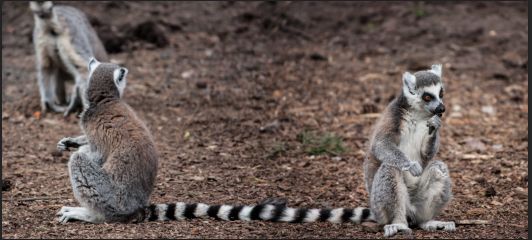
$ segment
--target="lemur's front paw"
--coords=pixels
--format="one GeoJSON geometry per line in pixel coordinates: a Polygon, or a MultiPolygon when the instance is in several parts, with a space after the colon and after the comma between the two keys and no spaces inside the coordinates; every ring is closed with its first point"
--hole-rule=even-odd
{"type": "Polygon", "coordinates": [[[77,142],[72,141],[72,138],[68,137],[66,137],[62,139],[57,143],[57,149],[60,151],[69,151],[71,147],[79,147],[79,144],[75,143],[77,142]]]}
{"type": "Polygon", "coordinates": [[[423,170],[420,164],[416,161],[410,161],[406,166],[401,169],[404,171],[409,171],[412,175],[416,177],[421,175],[423,170]]]}
{"type": "Polygon", "coordinates": [[[448,169],[446,165],[443,163],[438,161],[433,163],[429,166],[430,171],[433,176],[439,179],[443,179],[448,177],[449,175],[448,169]]]}
{"type": "Polygon", "coordinates": [[[427,126],[429,129],[429,134],[431,134],[436,130],[438,130],[441,126],[441,117],[437,116],[439,115],[434,115],[434,116],[430,118],[427,122],[427,126]]]}

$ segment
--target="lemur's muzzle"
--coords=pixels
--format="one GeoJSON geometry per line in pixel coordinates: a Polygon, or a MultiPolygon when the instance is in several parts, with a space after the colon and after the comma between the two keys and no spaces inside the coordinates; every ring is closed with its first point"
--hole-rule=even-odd
{"type": "Polygon", "coordinates": [[[433,113],[441,117],[442,115],[445,111],[445,107],[441,102],[435,109],[433,113]]]}

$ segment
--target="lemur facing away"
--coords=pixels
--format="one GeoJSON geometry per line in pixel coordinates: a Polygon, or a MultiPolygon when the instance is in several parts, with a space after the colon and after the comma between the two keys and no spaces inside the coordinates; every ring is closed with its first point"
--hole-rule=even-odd
{"type": "Polygon", "coordinates": [[[81,115],[80,125],[84,135],[72,138],[64,138],[58,142],[57,147],[63,151],[72,148],[79,148],[70,158],[68,165],[70,178],[74,194],[81,207],[62,207],[58,213],[60,222],[65,223],[72,219],[95,223],[108,222],[131,222],[175,220],[208,216],[223,220],[259,220],[294,223],[324,221],[336,223],[343,222],[359,223],[374,218],[368,208],[305,209],[290,208],[281,203],[267,202],[252,206],[208,205],[201,203],[189,203],[179,202],[167,204],[149,204],[149,198],[153,188],[157,171],[158,155],[152,136],[147,128],[130,107],[121,98],[126,85],[127,69],[114,64],[103,63],[91,58],[88,65],[89,77],[87,93],[88,106],[81,115]]]}
{"type": "Polygon", "coordinates": [[[77,9],[69,6],[54,6],[52,2],[30,2],[30,8],[34,15],[34,24],[33,39],[36,57],[37,76],[41,99],[41,109],[44,114],[49,110],[56,112],[64,112],[65,116],[82,109],[86,102],[83,98],[88,74],[86,67],[90,57],[94,56],[100,60],[107,61],[108,57],[106,52],[96,33],[90,24],[85,14],[77,9]],[[68,100],[66,99],[65,82],[74,80],[74,85],[68,100]]]}
{"type": "Polygon", "coordinates": [[[365,180],[367,190],[370,195],[370,202],[371,210],[379,224],[384,225],[385,236],[392,236],[399,232],[411,232],[409,226],[418,226],[426,230],[435,230],[440,229],[450,231],[456,230],[454,222],[445,222],[433,220],[442,210],[451,199],[451,181],[446,164],[433,158],[439,149],[439,129],[441,125],[441,117],[445,109],[443,102],[443,96],[442,69],[441,65],[433,65],[430,70],[417,72],[413,75],[406,71],[403,76],[403,85],[401,94],[388,105],[376,125],[370,143],[370,148],[364,164],[365,180]]]}

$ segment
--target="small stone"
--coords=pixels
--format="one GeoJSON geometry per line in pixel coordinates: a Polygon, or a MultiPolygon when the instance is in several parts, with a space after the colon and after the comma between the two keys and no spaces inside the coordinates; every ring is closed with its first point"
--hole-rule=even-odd
{"type": "Polygon", "coordinates": [[[482,106],[481,110],[482,112],[487,114],[490,115],[495,115],[496,112],[494,107],[490,105],[485,105],[487,106],[482,106]]]}
{"type": "Polygon", "coordinates": [[[62,156],[62,152],[58,150],[53,150],[51,153],[52,156],[55,157],[61,157],[62,156]]]}
{"type": "Polygon", "coordinates": [[[466,141],[467,146],[473,150],[480,152],[485,152],[486,148],[485,144],[481,141],[479,139],[473,138],[468,138],[466,141]]]}
{"type": "Polygon", "coordinates": [[[203,89],[207,88],[208,84],[207,83],[203,81],[198,81],[200,82],[196,82],[196,87],[199,89],[203,89]]]}
{"type": "Polygon", "coordinates": [[[181,77],[185,79],[189,78],[194,74],[194,70],[186,70],[188,71],[183,71],[185,72],[181,73],[181,77]]]}
{"type": "Polygon", "coordinates": [[[272,122],[267,124],[266,125],[259,128],[259,131],[262,133],[269,132],[273,132],[279,128],[280,126],[280,124],[278,120],[276,120],[272,122]]]}
{"type": "Polygon", "coordinates": [[[487,197],[492,197],[497,195],[497,193],[493,186],[489,186],[486,188],[485,195],[487,197]]]}
{"type": "Polygon", "coordinates": [[[11,181],[7,179],[3,179],[2,182],[2,191],[8,191],[12,189],[12,185],[11,181]]]}
{"type": "Polygon", "coordinates": [[[324,56],[321,54],[317,53],[313,53],[310,55],[310,59],[316,61],[326,61],[327,59],[328,58],[324,56]]]}
{"type": "Polygon", "coordinates": [[[332,160],[335,161],[340,161],[343,159],[341,157],[337,156],[335,157],[333,157],[332,160]]]}
{"type": "Polygon", "coordinates": [[[498,152],[503,151],[503,145],[501,144],[496,144],[492,145],[492,147],[493,151],[498,152]]]}

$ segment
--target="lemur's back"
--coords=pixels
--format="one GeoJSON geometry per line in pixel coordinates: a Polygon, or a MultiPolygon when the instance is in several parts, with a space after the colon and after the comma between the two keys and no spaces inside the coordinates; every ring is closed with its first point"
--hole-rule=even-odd
{"type": "Polygon", "coordinates": [[[83,128],[91,146],[97,146],[104,149],[98,149],[98,152],[102,153],[102,168],[107,171],[117,184],[121,184],[130,194],[141,197],[145,197],[147,202],[149,196],[152,192],[157,171],[158,154],[154,144],[153,138],[145,125],[137,116],[133,110],[123,101],[117,100],[98,105],[93,108],[89,108],[82,116],[81,120],[83,128]],[[98,121],[94,121],[97,116],[98,121]]]}
{"type": "Polygon", "coordinates": [[[68,31],[67,35],[69,36],[73,45],[80,46],[76,48],[77,52],[88,61],[89,57],[95,57],[102,60],[107,61],[108,57],[103,45],[97,36],[96,32],[92,27],[85,14],[76,8],[68,6],[57,6],[53,8],[58,17],[59,22],[64,26],[64,31],[68,31]],[[89,45],[92,49],[88,49],[89,45]]]}

